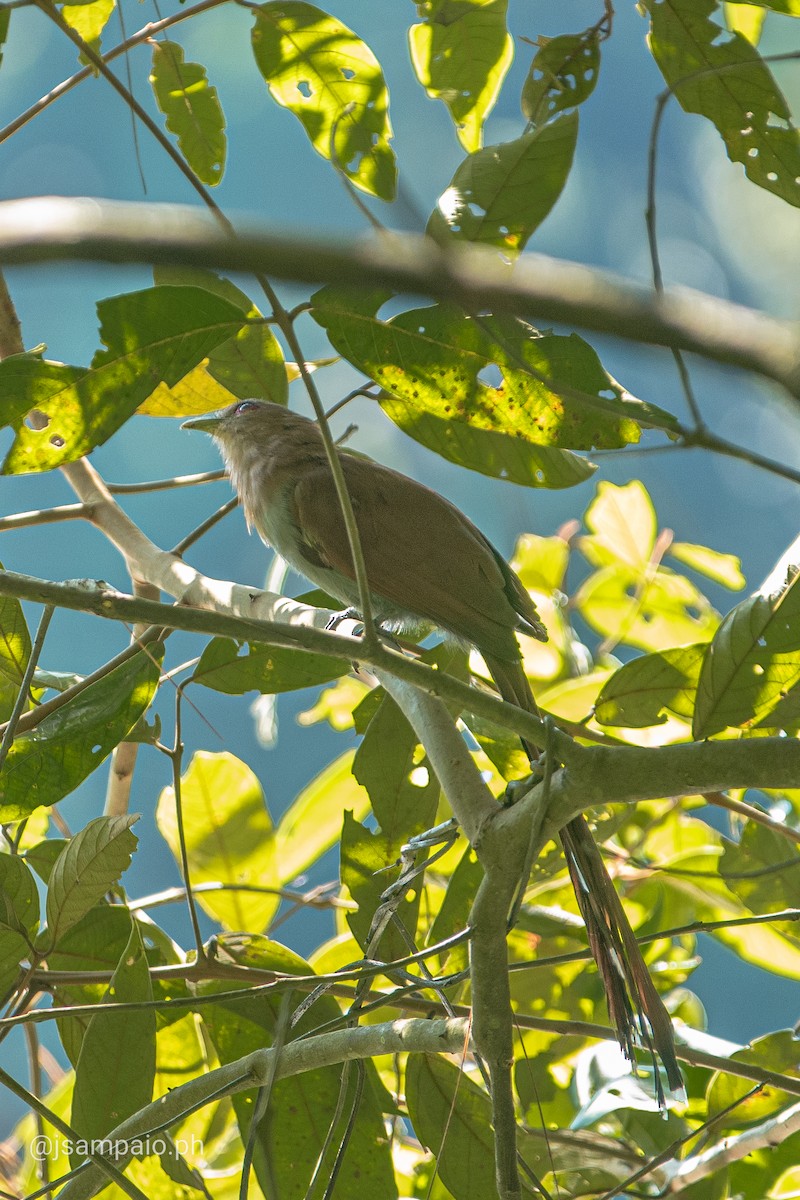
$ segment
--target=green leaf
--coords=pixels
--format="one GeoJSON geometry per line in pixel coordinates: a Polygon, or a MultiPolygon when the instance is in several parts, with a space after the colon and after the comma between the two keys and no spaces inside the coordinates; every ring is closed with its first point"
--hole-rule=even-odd
{"type": "Polygon", "coordinates": [[[394,198],[396,183],[395,156],[389,144],[392,134],[388,111],[389,97],[380,65],[370,49],[344,23],[301,0],[278,0],[256,7],[252,41],[256,62],[275,101],[293,112],[302,123],[316,152],[334,164],[357,188],[388,201],[394,198]]]}
{"type": "MultiPolygon", "coordinates": [[[[282,1200],[300,1200],[309,1195],[309,1183],[340,1100],[341,1066],[308,1070],[294,1077],[276,1081],[271,1090],[271,1103],[253,1138],[253,1163],[263,1196],[280,1196],[282,1200]]],[[[377,1200],[397,1200],[389,1145],[376,1096],[382,1091],[371,1064],[367,1064],[366,1086],[358,1106],[337,1180],[336,1193],[344,1198],[360,1196],[377,1200]]],[[[281,1009],[281,994],[263,994],[254,999],[243,998],[203,1006],[204,1022],[221,1065],[228,1064],[273,1043],[280,1021],[289,1015],[281,1009]]],[[[264,938],[234,938],[229,935],[218,940],[221,959],[254,968],[286,974],[314,975],[310,966],[291,951],[264,938]]],[[[319,1024],[341,1021],[341,1010],[331,995],[319,995],[314,1004],[290,1029],[282,1029],[289,1041],[316,1031],[319,1024]]],[[[248,1141],[257,1093],[255,1089],[231,1096],[243,1142],[248,1141]]],[[[344,1124],[334,1124],[337,1135],[326,1147],[321,1169],[323,1178],[329,1179],[344,1124]]],[[[198,985],[204,997],[218,990],[234,990],[230,980],[198,985]]],[[[343,1099],[345,1113],[354,1112],[352,1082],[343,1099]]]]}
{"type": "Polygon", "coordinates": [[[23,960],[31,960],[31,945],[38,929],[39,905],[37,885],[33,875],[25,862],[17,856],[7,853],[0,853],[0,997],[6,997],[8,990],[20,973],[23,960]]]}
{"type": "Polygon", "coordinates": [[[711,19],[719,10],[715,0],[645,0],[652,19],[651,50],[662,72],[684,110],[701,114],[714,123],[725,143],[729,159],[743,163],[746,174],[753,182],[796,206],[800,205],[800,141],[797,130],[790,124],[790,111],[765,62],[748,39],[737,33],[723,40],[721,28],[711,19]]]}
{"type": "MultiPolygon", "coordinates": [[[[739,843],[726,842],[720,865],[720,873],[731,891],[754,913],[797,909],[800,905],[800,853],[784,836],[751,821],[744,825],[739,843]]],[[[771,928],[800,951],[800,931],[795,921],[771,921],[771,928]]]]}
{"type": "Polygon", "coordinates": [[[3,50],[7,40],[9,31],[11,9],[8,7],[0,9],[0,65],[2,64],[3,58],[3,50]]]}
{"type": "Polygon", "coordinates": [[[430,97],[445,102],[456,128],[458,138],[465,150],[472,152],[481,148],[483,123],[496,102],[504,79],[513,60],[514,46],[506,27],[507,0],[432,0],[419,10],[424,22],[410,27],[409,46],[412,64],[418,79],[430,97]]]}
{"type": "MultiPolygon", "coordinates": [[[[99,1139],[152,1100],[156,1061],[156,1013],[152,1007],[122,1012],[102,1012],[103,1004],[90,1020],[83,1039],[77,1064],[70,1122],[80,1139],[99,1139]]],[[[129,940],[103,999],[104,1003],[140,1003],[145,1005],[153,999],[147,960],[138,927],[134,924],[129,940]]],[[[73,1167],[84,1159],[86,1155],[76,1151],[73,1155],[73,1167]]]]}
{"type": "MultiPolygon", "coordinates": [[[[782,1091],[773,1084],[767,1084],[757,1093],[744,1099],[753,1088],[752,1081],[721,1071],[713,1076],[707,1096],[709,1117],[714,1117],[735,1104],[736,1108],[727,1118],[715,1123],[717,1129],[732,1128],[741,1129],[767,1120],[789,1104],[796,1103],[796,1098],[782,1091]]],[[[796,1079],[800,1077],[798,1064],[797,1039],[787,1028],[755,1039],[748,1046],[730,1055],[731,1065],[739,1063],[754,1066],[796,1079]]]]}
{"type": "Polygon", "coordinates": [[[298,796],[283,815],[276,829],[276,854],[281,884],[288,883],[302,873],[334,844],[340,836],[345,812],[351,812],[356,820],[361,820],[371,811],[368,794],[352,775],[353,751],[348,751],[327,766],[298,796]]]}
{"type": "Polygon", "coordinates": [[[688,579],[663,568],[645,578],[625,565],[607,567],[595,572],[579,589],[573,599],[574,606],[594,630],[615,644],[621,642],[648,651],[665,649],[710,640],[719,624],[719,617],[709,602],[688,579]]]}
{"type": "MultiPolygon", "coordinates": [[[[101,902],[96,904],[59,939],[58,945],[47,953],[48,967],[53,970],[85,973],[92,980],[97,973],[112,974],[119,964],[131,936],[132,918],[126,906],[101,902]]],[[[54,988],[53,1003],[57,1007],[99,1004],[107,989],[106,982],[89,982],[78,984],[59,984],[54,988]]],[[[91,1019],[91,1014],[58,1014],[57,1019],[58,1030],[64,1050],[73,1066],[77,1065],[84,1035],[91,1019]]]]}
{"type": "Polygon", "coordinates": [[[581,104],[590,96],[596,85],[600,64],[599,35],[596,27],[579,34],[565,34],[552,39],[540,38],[539,48],[532,62],[522,91],[521,104],[523,115],[534,126],[539,126],[552,119],[557,113],[581,104]]]}
{"type": "MultiPolygon", "coordinates": [[[[260,783],[248,766],[229,752],[214,754],[202,751],[193,756],[188,769],[181,778],[181,795],[190,879],[193,885],[212,882],[277,889],[279,885],[276,851],[272,822],[260,783]]],[[[197,900],[210,915],[228,929],[259,932],[266,927],[279,906],[279,897],[273,892],[221,891],[198,893],[197,900]]],[[[176,860],[181,864],[174,789],[169,787],[162,790],[157,809],[157,824],[176,860]]]]}
{"type": "Polygon", "coordinates": [[[112,817],[101,817],[91,820],[67,845],[56,860],[50,875],[46,903],[47,925],[47,941],[50,946],[56,946],[60,938],[88,912],[119,879],[130,863],[137,839],[129,827],[139,819],[138,814],[112,817]]]}
{"type": "MultiPolygon", "coordinates": [[[[410,1118],[417,1138],[437,1156],[437,1170],[442,1182],[453,1196],[472,1200],[495,1195],[495,1151],[490,1099],[466,1074],[444,1058],[426,1054],[409,1055],[406,1071],[406,1096],[410,1118]]],[[[546,1157],[543,1153],[540,1162],[529,1154],[528,1138],[520,1138],[524,1159],[538,1173],[548,1169],[546,1157]]]]}
{"type": "Polygon", "coordinates": [[[507,255],[517,255],[550,211],[561,193],[571,168],[578,130],[577,113],[570,113],[511,142],[488,146],[469,155],[457,169],[448,187],[440,197],[428,223],[426,233],[445,246],[453,239],[498,246],[507,255]]]}
{"type": "Polygon", "coordinates": [[[26,862],[15,854],[0,853],[0,925],[9,926],[31,937],[35,936],[39,923],[39,901],[37,885],[34,877],[26,862]]]}
{"type": "MultiPolygon", "coordinates": [[[[65,22],[81,36],[95,51],[100,49],[100,36],[116,6],[115,0],[88,0],[87,3],[66,4],[59,10],[65,22]]],[[[80,56],[82,62],[87,62],[82,52],[80,56]]],[[[93,73],[97,75],[97,70],[92,66],[93,73]]]]}
{"type": "Polygon", "coordinates": [[[413,835],[429,828],[434,823],[439,796],[439,785],[417,736],[407,719],[389,696],[385,694],[377,711],[370,721],[363,739],[355,755],[352,768],[354,777],[368,792],[372,809],[381,831],[390,843],[392,860],[396,860],[401,846],[413,835]]]}
{"type": "Polygon", "coordinates": [[[20,602],[12,597],[2,596],[0,600],[0,720],[6,720],[10,715],[18,694],[31,649],[31,640],[20,602]]]}
{"type": "Polygon", "coordinates": [[[216,637],[207,644],[192,677],[194,681],[214,690],[228,694],[241,694],[252,690],[272,694],[313,686],[328,682],[349,672],[350,666],[346,661],[262,644],[241,644],[227,638],[216,637]]]}
{"type": "Polygon", "coordinates": [[[200,64],[185,61],[182,47],[175,42],[162,41],[154,43],[152,70],[150,79],[159,108],[166,118],[166,128],[177,136],[179,148],[192,170],[203,183],[213,186],[221,182],[226,156],[225,121],[215,86],[209,86],[205,68],[200,64]]]}
{"type": "Polygon", "coordinates": [[[693,645],[669,648],[661,652],[641,656],[624,665],[605,683],[596,703],[594,715],[599,724],[635,728],[642,728],[663,723],[671,713],[684,720],[691,720],[694,709],[697,684],[702,662],[707,650],[706,642],[693,645]]]}
{"type": "Polygon", "coordinates": [[[10,358],[0,363],[0,420],[14,425],[17,435],[2,468],[5,475],[46,470],[75,460],[107,440],[163,382],[170,386],[178,382],[214,348],[239,331],[246,322],[239,308],[203,289],[158,287],[99,301],[100,337],[107,349],[97,351],[89,369],[23,358],[10,358]],[[31,429],[23,419],[34,407],[47,416],[45,429],[31,429]]]}
{"type": "Polygon", "coordinates": [[[19,820],[41,805],[51,805],[70,793],[101,764],[114,747],[122,741],[151,703],[158,684],[163,648],[151,643],[147,651],[139,653],[87,688],[45,719],[29,733],[17,736],[0,773],[0,821],[19,820]]]}
{"type": "Polygon", "coordinates": [[[746,581],[741,571],[741,561],[737,556],[716,551],[701,545],[673,542],[668,553],[679,561],[718,583],[732,590],[739,590],[745,586],[746,581]]]}
{"type": "Polygon", "coordinates": [[[478,322],[446,304],[407,311],[387,321],[377,315],[387,295],[377,292],[360,297],[334,288],[324,288],[314,295],[312,313],[338,351],[389,393],[380,398],[385,412],[406,432],[442,456],[483,473],[532,486],[567,486],[586,478],[595,468],[564,449],[608,448],[639,440],[640,426],[670,417],[630,396],[603,369],[593,349],[578,336],[539,335],[529,326],[508,316],[487,317],[478,322]]]}
{"type": "Polygon", "coordinates": [[[783,590],[772,595],[756,594],[736,606],[724,618],[709,648],[699,677],[693,734],[696,739],[708,737],[729,727],[749,727],[757,723],[765,725],[769,715],[794,689],[800,677],[800,575],[795,575],[783,590]]]}

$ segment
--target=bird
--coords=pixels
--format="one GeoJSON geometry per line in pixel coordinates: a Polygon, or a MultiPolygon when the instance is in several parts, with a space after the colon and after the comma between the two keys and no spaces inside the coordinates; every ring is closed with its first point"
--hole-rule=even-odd
{"type": "MultiPolygon", "coordinates": [[[[336,448],[358,529],[374,619],[386,633],[412,635],[434,628],[479,651],[502,698],[535,715],[541,715],[523,667],[518,632],[546,642],[548,633],[526,588],[499,552],[458,508],[434,490],[372,459],[336,448]]],[[[332,473],[318,424],[269,400],[238,400],[218,413],[187,419],[181,428],[210,433],[219,449],[248,523],[293,569],[356,612],[360,601],[351,550],[332,473]]],[[[663,1065],[671,1092],[680,1092],[683,1082],[675,1051],[672,1022],[647,968],[621,902],[583,814],[565,824],[559,835],[591,950],[603,983],[610,1017],[623,1053],[633,1063],[637,1037],[663,1065]]],[[[538,747],[522,739],[532,766],[538,758],[538,747]]],[[[658,1070],[654,1069],[656,1095],[663,1109],[664,1095],[658,1070]]]]}

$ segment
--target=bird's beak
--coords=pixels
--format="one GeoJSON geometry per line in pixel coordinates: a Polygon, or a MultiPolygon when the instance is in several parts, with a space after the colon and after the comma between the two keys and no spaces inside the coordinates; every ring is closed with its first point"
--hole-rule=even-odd
{"type": "Polygon", "coordinates": [[[192,418],[182,423],[180,427],[182,429],[199,430],[213,435],[220,423],[221,417],[214,415],[209,415],[192,418]]]}

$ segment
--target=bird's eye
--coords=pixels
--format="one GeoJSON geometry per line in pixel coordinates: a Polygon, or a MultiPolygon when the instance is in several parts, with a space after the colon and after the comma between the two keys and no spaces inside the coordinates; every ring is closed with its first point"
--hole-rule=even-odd
{"type": "Polygon", "coordinates": [[[254,401],[246,400],[237,405],[234,410],[234,415],[239,415],[258,408],[258,404],[254,401]]]}

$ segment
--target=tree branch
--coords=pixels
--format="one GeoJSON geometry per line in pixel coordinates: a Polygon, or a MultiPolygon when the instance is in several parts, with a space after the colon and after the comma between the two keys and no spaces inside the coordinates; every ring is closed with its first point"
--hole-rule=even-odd
{"type": "Polygon", "coordinates": [[[157,261],[241,271],[263,270],[272,276],[302,282],[328,282],[361,286],[367,278],[372,284],[458,303],[468,309],[508,311],[536,320],[560,321],[633,340],[697,353],[709,359],[754,371],[782,384],[794,397],[800,397],[800,337],[796,325],[689,289],[667,289],[662,293],[610,273],[536,254],[526,254],[509,268],[494,251],[475,246],[439,247],[429,239],[410,235],[354,240],[280,236],[263,227],[247,227],[232,240],[213,219],[186,206],[113,202],[95,199],[48,197],[0,203],[0,263],[16,264],[66,260],[102,261],[116,263],[157,261]]]}
{"type": "MultiPolygon", "coordinates": [[[[133,1155],[123,1149],[126,1144],[144,1140],[176,1123],[189,1114],[222,1097],[257,1088],[274,1073],[275,1081],[323,1067],[387,1054],[461,1052],[468,1034],[468,1025],[463,1019],[442,1020],[408,1019],[370,1026],[353,1027],[284,1044],[275,1066],[276,1050],[262,1049],[174,1088],[108,1133],[103,1140],[119,1146],[121,1151],[114,1164],[122,1168],[133,1155]]],[[[59,1194],[62,1200],[89,1200],[109,1182],[98,1167],[92,1165],[76,1178],[68,1182],[59,1194]]]]}

